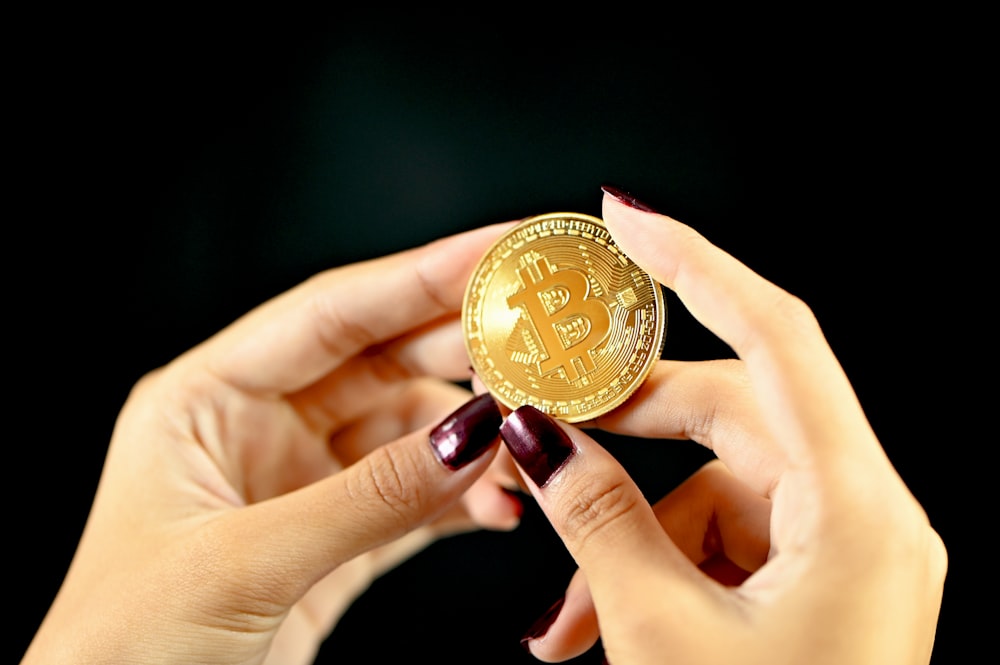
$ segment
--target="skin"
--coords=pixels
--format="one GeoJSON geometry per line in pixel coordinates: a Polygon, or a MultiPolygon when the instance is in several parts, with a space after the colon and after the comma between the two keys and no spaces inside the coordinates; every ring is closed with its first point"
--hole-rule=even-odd
{"type": "Polygon", "coordinates": [[[947,568],[947,551],[924,512],[892,466],[865,417],[850,384],[807,304],[756,274],[682,222],[634,208],[606,194],[602,214],[613,237],[630,257],[678,295],[690,312],[738,353],[738,361],[662,362],[634,400],[592,425],[617,432],[648,437],[693,439],[713,450],[718,456],[660,502],[650,506],[620,464],[580,428],[550,420],[570,437],[577,451],[541,490],[524,474],[521,482],[534,496],[580,567],[554,623],[527,647],[542,661],[558,662],[584,652],[600,636],[610,664],[699,663],[924,664],[930,661],[947,568]]]}
{"type": "Polygon", "coordinates": [[[427,443],[430,429],[473,395],[453,383],[469,374],[458,318],[465,284],[479,257],[510,224],[500,224],[448,238],[421,248],[323,273],[256,309],[209,340],[142,379],[131,392],[116,424],[92,510],[65,582],[23,659],[23,665],[62,663],[309,663],[341,615],[375,578],[443,535],[479,528],[506,530],[516,527],[522,508],[488,468],[499,446],[499,437],[484,455],[456,472],[443,466],[427,443]]]}
{"type": "Polygon", "coordinates": [[[443,535],[476,528],[515,529],[521,508],[505,489],[519,486],[532,494],[580,567],[553,622],[525,645],[542,661],[561,662],[585,651],[600,638],[613,665],[656,663],[929,663],[947,566],[944,544],[888,460],[809,308],[674,219],[626,206],[606,195],[603,217],[621,248],[680,298],[695,317],[738,352],[739,360],[662,363],[632,401],[589,426],[664,440],[690,438],[712,449],[717,457],[656,505],[649,504],[622,466],[580,428],[548,420],[571,440],[575,453],[540,489],[497,442],[468,465],[453,471],[440,463],[427,443],[431,428],[472,395],[451,383],[469,375],[457,317],[465,285],[479,257],[510,224],[492,226],[387,257],[329,271],[274,299],[138,383],[121,411],[87,527],[64,583],[22,663],[308,663],[347,607],[376,577],[443,535]]]}

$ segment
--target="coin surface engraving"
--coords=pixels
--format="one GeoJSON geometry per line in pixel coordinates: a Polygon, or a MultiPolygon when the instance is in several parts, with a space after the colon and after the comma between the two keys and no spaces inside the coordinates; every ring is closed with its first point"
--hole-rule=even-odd
{"type": "Polygon", "coordinates": [[[617,247],[600,218],[577,213],[552,213],[525,219],[492,245],[480,261],[467,286],[462,313],[464,335],[473,370],[498,401],[512,410],[526,403],[567,422],[583,422],[604,414],[622,404],[646,379],[662,352],[666,321],[666,309],[661,286],[617,247]]]}

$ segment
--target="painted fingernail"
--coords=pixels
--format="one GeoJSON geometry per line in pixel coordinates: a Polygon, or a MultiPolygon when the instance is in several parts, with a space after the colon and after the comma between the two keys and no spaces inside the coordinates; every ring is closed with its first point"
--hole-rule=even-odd
{"type": "Polygon", "coordinates": [[[448,468],[456,470],[473,461],[485,452],[497,438],[502,419],[499,409],[495,401],[489,393],[485,393],[470,400],[456,410],[431,431],[429,437],[431,446],[439,460],[448,468]]]}
{"type": "Polygon", "coordinates": [[[540,617],[536,620],[521,639],[520,643],[522,647],[531,653],[528,645],[531,640],[543,637],[559,615],[565,601],[565,597],[561,597],[540,617]]]}
{"type": "Polygon", "coordinates": [[[620,202],[628,206],[641,211],[648,212],[657,213],[656,210],[639,200],[627,192],[613,185],[605,184],[600,188],[605,192],[620,202]]]}
{"type": "Polygon", "coordinates": [[[500,434],[514,459],[535,483],[540,488],[545,486],[566,463],[575,451],[572,441],[552,418],[530,405],[520,407],[510,414],[500,427],[500,434]]]}

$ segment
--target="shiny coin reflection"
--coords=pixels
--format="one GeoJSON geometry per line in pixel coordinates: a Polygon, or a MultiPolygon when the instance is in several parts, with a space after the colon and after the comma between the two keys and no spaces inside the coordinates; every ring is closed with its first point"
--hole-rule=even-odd
{"type": "Polygon", "coordinates": [[[497,400],[512,410],[526,403],[567,422],[583,422],[604,414],[621,405],[644,382],[661,354],[665,330],[666,310],[661,286],[617,248],[601,219],[577,213],[553,213],[526,219],[498,240],[482,258],[467,287],[462,315],[466,345],[474,371],[497,400]]]}

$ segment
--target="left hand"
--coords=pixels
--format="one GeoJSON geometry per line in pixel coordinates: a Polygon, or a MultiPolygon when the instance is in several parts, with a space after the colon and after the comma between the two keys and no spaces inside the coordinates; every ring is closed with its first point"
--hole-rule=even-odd
{"type": "Polygon", "coordinates": [[[497,451],[498,434],[480,457],[455,470],[444,466],[427,442],[431,428],[473,396],[453,382],[470,376],[458,318],[465,285],[479,257],[510,223],[486,227],[395,255],[327,271],[259,307],[217,335],[139,381],[119,415],[90,517],[67,578],[23,662],[308,663],[348,605],[378,576],[443,535],[476,528],[511,529],[519,522],[520,504],[488,468],[497,451]]]}

